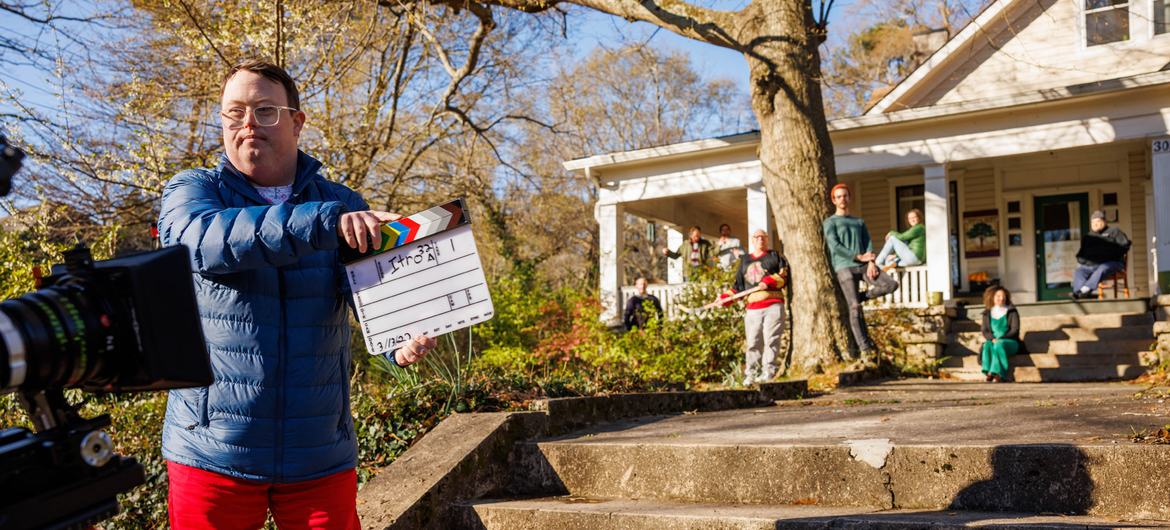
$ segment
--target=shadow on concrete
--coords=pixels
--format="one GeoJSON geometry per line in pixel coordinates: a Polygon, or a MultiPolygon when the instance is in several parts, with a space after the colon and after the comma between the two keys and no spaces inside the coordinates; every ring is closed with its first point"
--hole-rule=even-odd
{"type": "Polygon", "coordinates": [[[959,492],[952,501],[949,509],[976,511],[1004,511],[1034,513],[1056,513],[1070,515],[1085,515],[1093,503],[1094,483],[1087,471],[1088,458],[1077,446],[1065,444],[1024,444],[997,446],[992,453],[993,476],[989,479],[973,483],[959,492]]]}
{"type": "Polygon", "coordinates": [[[864,528],[868,530],[942,530],[972,528],[994,529],[1001,528],[1033,528],[1049,530],[1072,529],[1086,530],[1099,529],[1152,528],[1147,524],[1142,523],[1102,522],[1077,521],[1073,522],[1059,522],[1057,517],[1039,517],[1033,514],[1018,513],[959,512],[941,510],[905,513],[874,513],[851,516],[797,518],[777,521],[776,530],[798,528],[864,528]]]}

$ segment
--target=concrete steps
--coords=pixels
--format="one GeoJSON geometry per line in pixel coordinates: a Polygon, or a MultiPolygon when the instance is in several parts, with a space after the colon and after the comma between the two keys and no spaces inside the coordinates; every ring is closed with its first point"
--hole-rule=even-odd
{"type": "Polygon", "coordinates": [[[517,443],[508,458],[509,487],[456,505],[460,521],[452,527],[499,530],[884,529],[1008,528],[1013,529],[1129,528],[1170,528],[1170,452],[1165,445],[1135,444],[1128,437],[1134,432],[1150,432],[1170,421],[1170,404],[1156,396],[1135,396],[1132,386],[1116,383],[1077,383],[1065,385],[1000,385],[906,381],[847,389],[831,395],[751,409],[631,419],[559,437],[517,443]]]}
{"type": "MultiPolygon", "coordinates": [[[[1021,336],[1026,352],[1009,357],[1011,379],[1018,382],[1057,382],[1131,379],[1144,374],[1153,340],[1153,316],[1147,312],[1121,313],[1083,312],[1083,303],[1049,304],[1042,306],[1043,312],[1026,317],[1021,309],[1021,336]]],[[[980,354],[984,340],[977,321],[957,320],[952,322],[940,371],[948,377],[961,380],[982,381],[985,376],[981,373],[980,354]]],[[[1096,309],[1110,308],[1132,302],[1096,303],[1096,309]]]]}
{"type": "Polygon", "coordinates": [[[1138,461],[1149,474],[1163,473],[1158,482],[1170,485],[1170,451],[1158,446],[1119,446],[1047,444],[995,446],[946,443],[922,445],[892,445],[888,439],[871,439],[842,444],[814,444],[718,445],[687,443],[625,443],[615,440],[595,444],[585,440],[532,443],[520,449],[521,467],[528,470],[529,492],[592,498],[615,498],[737,505],[748,504],[808,505],[879,509],[1009,511],[1033,513],[1086,513],[1132,518],[1170,515],[1170,492],[1153,490],[1127,476],[1138,461]]]}
{"type": "Polygon", "coordinates": [[[931,530],[986,528],[1021,530],[1067,530],[1073,528],[1166,528],[1155,521],[1122,521],[1103,517],[1045,515],[948,510],[944,511],[873,510],[807,505],[738,505],[562,496],[521,500],[477,502],[468,506],[481,528],[492,530],[693,530],[810,530],[816,529],[931,530]]]}

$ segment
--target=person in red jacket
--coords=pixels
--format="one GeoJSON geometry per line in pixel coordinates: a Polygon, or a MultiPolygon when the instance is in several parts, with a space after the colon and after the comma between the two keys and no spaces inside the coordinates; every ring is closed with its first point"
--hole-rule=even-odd
{"type": "Polygon", "coordinates": [[[769,249],[768,236],[764,230],[756,230],[750,237],[752,252],[741,256],[733,290],[722,297],[728,297],[735,293],[758,287],[760,289],[745,297],[746,307],[744,321],[746,334],[745,341],[745,386],[769,381],[775,374],[775,361],[778,353],[785,316],[784,311],[784,288],[787,282],[788,270],[786,261],[777,252],[769,249]]]}

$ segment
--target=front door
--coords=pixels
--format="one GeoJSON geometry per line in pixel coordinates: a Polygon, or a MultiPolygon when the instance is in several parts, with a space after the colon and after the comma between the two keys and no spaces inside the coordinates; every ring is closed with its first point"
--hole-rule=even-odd
{"type": "Polygon", "coordinates": [[[1077,265],[1076,257],[1082,236],[1089,231],[1088,193],[1035,197],[1034,202],[1036,242],[1037,293],[1039,301],[1066,299],[1071,289],[1072,278],[1077,265]]]}

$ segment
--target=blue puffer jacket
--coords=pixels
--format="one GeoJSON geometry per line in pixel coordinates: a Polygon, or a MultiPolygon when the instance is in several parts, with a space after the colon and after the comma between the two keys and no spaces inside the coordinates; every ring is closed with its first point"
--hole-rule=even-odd
{"type": "Polygon", "coordinates": [[[355,467],[356,449],[349,399],[350,330],[347,318],[348,285],[337,255],[337,223],[341,213],[368,209],[356,192],[319,176],[320,162],[300,152],[290,201],[270,206],[224,156],[216,169],[187,170],[175,176],[165,185],[159,221],[160,237],[165,245],[184,244],[191,250],[196,294],[214,376],[211,387],[174,390],[169,393],[162,445],[164,457],[171,461],[240,478],[279,483],[309,480],[355,467]]]}

